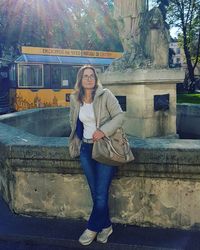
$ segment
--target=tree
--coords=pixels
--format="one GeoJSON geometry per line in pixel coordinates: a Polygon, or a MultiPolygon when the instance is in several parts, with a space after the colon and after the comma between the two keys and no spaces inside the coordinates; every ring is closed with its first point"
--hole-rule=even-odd
{"type": "Polygon", "coordinates": [[[4,56],[8,56],[12,59],[19,53],[19,49],[21,45],[29,45],[36,44],[35,45],[42,43],[42,39],[44,31],[44,26],[41,21],[41,18],[37,14],[36,7],[35,9],[34,3],[32,6],[33,1],[17,0],[18,1],[12,0],[1,0],[0,5],[0,36],[1,54],[4,56]]]}
{"type": "Polygon", "coordinates": [[[195,78],[194,71],[196,67],[200,57],[200,0],[155,0],[159,6],[164,17],[171,27],[178,27],[179,31],[178,41],[181,47],[183,48],[186,60],[187,68],[185,82],[189,91],[194,91],[195,87],[195,78]]]}
{"type": "Polygon", "coordinates": [[[12,10],[14,7],[14,5],[12,5],[11,1],[2,0],[0,3],[0,57],[3,57],[5,53],[10,55],[9,50],[12,50],[16,45],[18,39],[19,29],[19,22],[20,20],[16,17],[12,16],[12,18],[11,19],[11,14],[12,10]],[[13,20],[14,22],[14,27],[11,28],[11,24],[13,20]],[[13,35],[10,34],[13,33],[13,35]],[[9,21],[10,19],[10,23],[9,21]]]}
{"type": "Polygon", "coordinates": [[[200,50],[200,0],[169,0],[168,12],[168,16],[170,23],[179,28],[181,32],[179,36],[179,41],[182,46],[184,50],[187,66],[188,74],[187,72],[188,82],[188,87],[189,91],[194,91],[195,83],[195,79],[194,70],[197,64],[199,58],[200,50]]]}
{"type": "Polygon", "coordinates": [[[19,52],[20,45],[64,48],[93,50],[105,50],[122,51],[122,47],[117,30],[117,27],[112,16],[113,6],[113,0],[28,0],[0,0],[0,57],[4,54],[10,54],[11,57],[15,57],[19,52]],[[13,53],[9,53],[12,49],[13,53]]]}
{"type": "Polygon", "coordinates": [[[167,8],[169,5],[169,1],[171,0],[157,0],[158,6],[162,13],[164,19],[166,22],[167,14],[167,8]]]}
{"type": "Polygon", "coordinates": [[[77,39],[76,46],[82,49],[99,50],[103,50],[122,51],[122,47],[117,30],[117,27],[115,21],[112,16],[113,10],[113,0],[82,0],[82,9],[80,13],[80,6],[74,4],[71,9],[71,13],[73,13],[73,17],[76,35],[77,39]]]}

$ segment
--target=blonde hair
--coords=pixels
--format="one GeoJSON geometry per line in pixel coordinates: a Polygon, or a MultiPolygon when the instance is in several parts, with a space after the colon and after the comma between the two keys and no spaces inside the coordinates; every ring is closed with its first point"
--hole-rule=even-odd
{"type": "Polygon", "coordinates": [[[84,94],[84,89],[82,85],[82,81],[84,72],[86,69],[91,69],[93,71],[95,78],[95,84],[92,94],[92,101],[94,98],[96,90],[99,85],[99,81],[96,70],[95,69],[92,65],[85,65],[83,66],[79,69],[79,70],[77,74],[77,77],[75,87],[75,93],[77,93],[78,97],[78,101],[82,104],[83,104],[83,100],[85,93],[84,94]]]}

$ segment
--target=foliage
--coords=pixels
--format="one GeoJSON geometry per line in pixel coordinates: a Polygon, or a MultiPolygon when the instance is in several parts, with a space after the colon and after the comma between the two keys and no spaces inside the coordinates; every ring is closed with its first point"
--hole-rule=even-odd
{"type": "Polygon", "coordinates": [[[20,45],[36,46],[80,49],[118,51],[122,51],[122,46],[118,36],[117,27],[112,16],[113,6],[113,0],[30,0],[0,0],[0,57],[8,55],[15,57],[19,52],[20,45]]]}
{"type": "Polygon", "coordinates": [[[195,81],[194,70],[196,66],[199,59],[200,51],[200,0],[169,0],[168,13],[168,19],[170,23],[174,26],[178,27],[181,32],[178,39],[181,46],[183,47],[185,55],[187,66],[188,71],[186,75],[186,79],[188,84],[189,91],[193,91],[195,89],[194,84],[195,86],[195,81]]]}
{"type": "Polygon", "coordinates": [[[171,27],[177,27],[180,31],[178,38],[179,46],[183,48],[186,62],[187,66],[187,70],[185,80],[187,84],[187,88],[190,93],[195,90],[195,84],[196,80],[194,74],[194,70],[200,60],[200,0],[153,0],[156,1],[164,17],[170,26],[171,27]]]}
{"type": "Polygon", "coordinates": [[[200,104],[200,94],[178,94],[177,97],[177,103],[189,103],[196,104],[200,104]]]}
{"type": "Polygon", "coordinates": [[[166,20],[167,16],[167,8],[169,5],[169,1],[171,0],[157,0],[158,7],[159,7],[162,13],[164,20],[166,20]]]}

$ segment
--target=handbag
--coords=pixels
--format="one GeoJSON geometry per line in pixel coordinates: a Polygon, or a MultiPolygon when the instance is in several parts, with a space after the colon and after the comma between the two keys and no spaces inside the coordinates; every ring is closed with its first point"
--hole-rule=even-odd
{"type": "MultiPolygon", "coordinates": [[[[93,143],[92,158],[95,160],[102,163],[113,166],[120,166],[126,163],[133,161],[134,159],[128,140],[125,133],[122,128],[118,128],[110,137],[105,136],[101,139],[93,143]]],[[[99,129],[100,123],[101,105],[101,101],[100,101],[97,119],[97,129],[99,129]]]]}

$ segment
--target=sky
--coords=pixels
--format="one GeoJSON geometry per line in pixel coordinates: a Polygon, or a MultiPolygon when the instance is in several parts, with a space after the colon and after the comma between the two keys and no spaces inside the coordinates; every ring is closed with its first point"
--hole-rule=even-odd
{"type": "Polygon", "coordinates": [[[170,29],[170,35],[173,37],[171,38],[175,38],[176,37],[177,39],[178,35],[178,28],[174,27],[170,29]]]}

